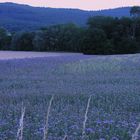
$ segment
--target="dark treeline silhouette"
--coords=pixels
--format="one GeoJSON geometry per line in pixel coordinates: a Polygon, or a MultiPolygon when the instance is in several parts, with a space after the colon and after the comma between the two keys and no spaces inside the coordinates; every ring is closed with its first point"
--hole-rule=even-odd
{"type": "Polygon", "coordinates": [[[32,31],[20,32],[16,32],[11,34],[7,31],[2,28],[0,30],[0,49],[8,50],[29,51],[49,51],[78,52],[82,52],[85,54],[120,54],[139,53],[140,51],[140,20],[139,16],[140,12],[140,8],[138,7],[133,7],[130,11],[131,17],[124,17],[120,18],[100,16],[97,16],[89,18],[88,22],[86,27],[80,27],[72,23],[68,24],[56,25],[42,28],[39,30],[31,32],[32,31]]]}
{"type": "Polygon", "coordinates": [[[12,37],[12,35],[7,31],[3,28],[0,28],[0,50],[6,50],[10,49],[12,37]]]}
{"type": "Polygon", "coordinates": [[[135,31],[136,33],[134,37],[133,30],[133,26],[137,19],[127,18],[125,17],[120,19],[116,18],[106,17],[94,17],[89,19],[88,24],[89,25],[83,40],[83,52],[89,54],[122,54],[135,53],[139,52],[140,48],[139,46],[140,44],[140,20],[138,22],[137,20],[137,25],[135,29],[135,31]]]}

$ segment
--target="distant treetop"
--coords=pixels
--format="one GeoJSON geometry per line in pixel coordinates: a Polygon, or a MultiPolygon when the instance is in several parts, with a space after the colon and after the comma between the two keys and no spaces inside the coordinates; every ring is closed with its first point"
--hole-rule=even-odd
{"type": "Polygon", "coordinates": [[[136,17],[140,16],[140,6],[133,6],[130,10],[130,15],[136,17]]]}

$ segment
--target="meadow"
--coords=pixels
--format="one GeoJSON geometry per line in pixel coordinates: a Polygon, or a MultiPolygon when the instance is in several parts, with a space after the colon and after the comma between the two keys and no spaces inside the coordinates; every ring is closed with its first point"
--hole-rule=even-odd
{"type": "MultiPolygon", "coordinates": [[[[97,56],[93,55],[88,56],[80,54],[73,54],[69,55],[61,55],[53,57],[48,57],[24,59],[20,59],[0,60],[0,140],[15,140],[19,126],[19,122],[21,115],[21,109],[23,105],[25,108],[25,114],[23,124],[24,124],[23,135],[23,140],[43,140],[43,130],[46,122],[47,110],[49,106],[50,99],[51,99],[53,95],[53,99],[50,111],[48,123],[48,140],[62,140],[67,135],[68,140],[131,140],[134,133],[140,122],[140,54],[126,55],[97,56]],[[85,119],[85,114],[87,115],[87,120],[85,126],[85,138],[82,137],[83,123],[85,119]],[[91,98],[87,114],[86,114],[87,104],[91,96],[91,98]]],[[[140,139],[139,135],[136,140],[140,139]]]]}

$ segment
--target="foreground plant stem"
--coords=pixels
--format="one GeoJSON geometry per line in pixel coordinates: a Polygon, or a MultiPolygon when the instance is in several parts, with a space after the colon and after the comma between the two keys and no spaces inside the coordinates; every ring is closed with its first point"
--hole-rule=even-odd
{"type": "Polygon", "coordinates": [[[20,119],[19,126],[17,134],[17,138],[15,139],[19,140],[23,140],[23,135],[24,121],[25,111],[25,107],[23,106],[23,102],[22,104],[21,117],[20,119]]]}
{"type": "Polygon", "coordinates": [[[84,118],[85,118],[83,122],[83,126],[82,135],[83,140],[86,134],[85,130],[86,132],[85,128],[86,130],[86,124],[88,117],[88,113],[90,105],[91,97],[93,96],[90,96],[88,100],[85,114],[84,118]]]}
{"type": "Polygon", "coordinates": [[[47,112],[46,121],[44,128],[44,135],[43,140],[47,140],[48,134],[48,124],[50,112],[53,99],[54,99],[54,96],[52,96],[50,100],[47,112]]]}

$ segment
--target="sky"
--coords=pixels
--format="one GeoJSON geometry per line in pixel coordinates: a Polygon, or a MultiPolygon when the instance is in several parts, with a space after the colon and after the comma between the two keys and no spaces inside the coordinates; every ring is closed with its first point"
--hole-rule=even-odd
{"type": "Polygon", "coordinates": [[[13,2],[22,4],[26,4],[34,6],[45,7],[63,8],[76,8],[86,10],[95,10],[106,9],[119,7],[130,6],[139,5],[140,7],[140,0],[0,0],[0,2],[13,2]]]}

